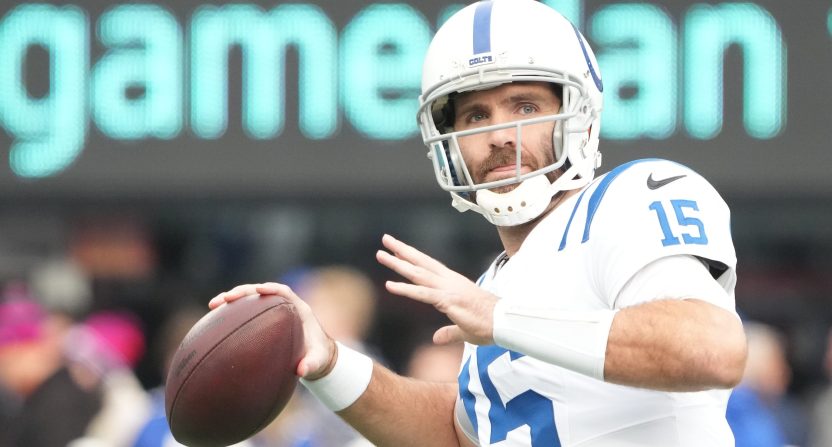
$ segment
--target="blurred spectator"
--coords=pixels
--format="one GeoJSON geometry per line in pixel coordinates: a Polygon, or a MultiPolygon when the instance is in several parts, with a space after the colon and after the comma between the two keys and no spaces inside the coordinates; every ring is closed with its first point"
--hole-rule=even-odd
{"type": "Polygon", "coordinates": [[[806,431],[805,418],[800,409],[786,393],[791,379],[791,370],[787,361],[785,339],[775,328],[756,322],[745,322],[745,328],[748,345],[748,357],[742,382],[733,392],[729,401],[727,411],[727,419],[734,433],[737,447],[781,447],[787,445],[806,446],[806,431]]]}
{"type": "Polygon", "coordinates": [[[814,447],[828,447],[832,446],[832,330],[830,330],[827,337],[826,346],[826,350],[824,358],[824,368],[828,381],[823,389],[819,394],[814,404],[812,411],[812,439],[811,445],[814,447]]]}
{"type": "Polygon", "coordinates": [[[53,258],[41,262],[34,266],[29,275],[29,284],[33,293],[44,306],[53,312],[57,312],[75,317],[80,317],[88,313],[92,304],[92,287],[91,280],[83,269],[71,259],[65,258],[53,258]]]}
{"type": "Polygon", "coordinates": [[[356,269],[344,266],[330,266],[313,270],[299,280],[297,292],[310,306],[329,335],[338,341],[360,350],[367,350],[364,342],[373,322],[376,306],[376,294],[374,285],[367,276],[356,269]]]}
{"type": "Polygon", "coordinates": [[[463,343],[456,343],[448,345],[436,345],[431,342],[426,342],[416,347],[411,356],[408,362],[406,375],[417,379],[436,382],[456,382],[460,367],[460,363],[464,348],[463,343]]]}
{"type": "Polygon", "coordinates": [[[7,433],[11,428],[11,421],[19,410],[25,396],[31,393],[57,367],[58,355],[52,357],[53,361],[37,362],[39,351],[35,344],[42,336],[42,325],[45,315],[38,304],[22,296],[7,288],[0,306],[0,433],[7,433]]]}
{"type": "MultiPolygon", "coordinates": [[[[373,323],[377,299],[374,285],[364,273],[348,266],[328,266],[306,271],[301,278],[293,278],[296,282],[295,290],[300,297],[309,303],[323,327],[334,339],[377,358],[376,350],[366,344],[365,339],[373,323]]],[[[303,447],[358,446],[371,445],[364,438],[300,386],[293,398],[275,422],[261,432],[255,439],[263,445],[277,445],[289,447],[303,447]]]]}
{"type": "Polygon", "coordinates": [[[66,340],[66,353],[71,370],[79,379],[99,388],[102,398],[102,406],[88,426],[83,437],[69,445],[73,447],[126,447],[132,445],[138,431],[149,416],[151,405],[150,398],[134,374],[133,369],[144,354],[145,348],[145,336],[137,318],[133,314],[122,311],[101,311],[92,315],[68,332],[66,340]]]}
{"type": "Polygon", "coordinates": [[[82,435],[89,423],[101,406],[100,396],[94,386],[77,379],[67,366],[63,356],[63,339],[69,325],[65,318],[47,313],[27,292],[21,282],[6,287],[0,302],[0,386],[6,390],[8,408],[7,419],[0,432],[0,445],[14,447],[43,447],[66,446],[72,440],[82,435]]]}

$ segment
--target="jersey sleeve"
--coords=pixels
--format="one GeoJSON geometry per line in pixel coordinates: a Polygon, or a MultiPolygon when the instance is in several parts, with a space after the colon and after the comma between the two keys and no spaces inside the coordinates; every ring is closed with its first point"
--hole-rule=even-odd
{"type": "Polygon", "coordinates": [[[650,300],[663,298],[684,299],[694,298],[698,300],[707,302],[730,312],[736,315],[734,295],[730,293],[733,287],[727,288],[711,276],[705,264],[695,257],[688,255],[679,255],[661,258],[649,264],[637,272],[623,287],[616,297],[615,307],[624,308],[650,300]]]}
{"type": "Polygon", "coordinates": [[[588,192],[583,239],[589,245],[588,268],[597,292],[612,309],[622,304],[615,301],[624,285],[641,269],[658,259],[676,255],[692,255],[706,263],[712,276],[732,294],[735,275],[736,257],[731,236],[729,207],[715,189],[706,179],[685,166],[665,160],[641,160],[617,167],[599,179],[588,192]]]}

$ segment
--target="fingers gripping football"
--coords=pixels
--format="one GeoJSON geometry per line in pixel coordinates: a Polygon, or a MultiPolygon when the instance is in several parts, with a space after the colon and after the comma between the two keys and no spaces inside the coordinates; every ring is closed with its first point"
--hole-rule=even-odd
{"type": "Polygon", "coordinates": [[[391,293],[432,305],[450,318],[454,325],[441,328],[434,334],[434,343],[443,344],[462,340],[481,345],[493,343],[493,310],[498,298],[482,289],[462,275],[448,268],[438,261],[389,235],[385,235],[382,239],[383,246],[389,251],[379,250],[376,257],[379,262],[402,276],[410,282],[387,281],[386,287],[391,293]]]}
{"type": "Polygon", "coordinates": [[[242,284],[226,292],[222,292],[210,300],[209,308],[213,309],[225,303],[234,301],[249,295],[258,294],[262,296],[277,295],[290,300],[297,310],[302,322],[304,336],[305,352],[298,366],[297,375],[309,380],[314,380],[324,376],[331,370],[337,357],[337,350],[334,340],[329,337],[323,329],[307,303],[298,297],[287,285],[277,283],[242,284]]]}

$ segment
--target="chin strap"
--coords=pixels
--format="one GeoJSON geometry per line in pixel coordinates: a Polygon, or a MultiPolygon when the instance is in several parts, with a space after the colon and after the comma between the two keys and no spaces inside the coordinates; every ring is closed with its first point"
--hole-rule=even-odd
{"type": "Polygon", "coordinates": [[[477,204],[483,209],[485,218],[494,225],[501,226],[513,226],[528,222],[542,214],[548,206],[550,197],[549,191],[550,183],[545,175],[539,175],[521,182],[514,190],[504,193],[496,193],[489,190],[483,190],[477,191],[477,204]]]}
{"type": "Polygon", "coordinates": [[[555,182],[551,183],[545,175],[541,174],[521,182],[518,187],[511,191],[504,193],[497,193],[484,189],[476,191],[476,204],[457,193],[451,193],[453,207],[461,212],[472,210],[482,215],[491,223],[498,226],[513,226],[526,223],[538,217],[546,210],[552,199],[558,192],[581,188],[593,179],[585,173],[592,172],[600,165],[600,153],[597,153],[595,158],[585,159],[569,167],[555,182]],[[591,165],[593,169],[585,169],[591,165]],[[579,177],[579,172],[585,175],[579,177]]]}

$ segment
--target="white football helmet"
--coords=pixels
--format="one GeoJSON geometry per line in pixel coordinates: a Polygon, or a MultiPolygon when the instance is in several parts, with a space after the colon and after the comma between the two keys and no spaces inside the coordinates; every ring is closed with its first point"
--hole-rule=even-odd
{"type": "Polygon", "coordinates": [[[418,121],[439,185],[451,194],[453,206],[461,211],[475,210],[496,226],[511,226],[528,222],[543,213],[557,192],[582,187],[591,181],[601,161],[598,145],[603,86],[594,54],[577,28],[552,8],[533,0],[486,0],[467,6],[451,17],[437,32],[429,47],[424,64],[418,121]],[[551,82],[562,86],[562,109],[557,114],[455,132],[448,118],[449,96],[453,93],[488,89],[515,81],[551,82]],[[459,149],[458,137],[506,128],[516,128],[516,175],[507,179],[477,184],[473,179],[459,149]],[[520,174],[522,126],[555,121],[553,136],[554,163],[529,173],[520,174]],[[488,189],[517,183],[521,184],[510,192],[499,194],[488,189]],[[562,168],[563,174],[551,183],[545,174],[562,168]]]}

